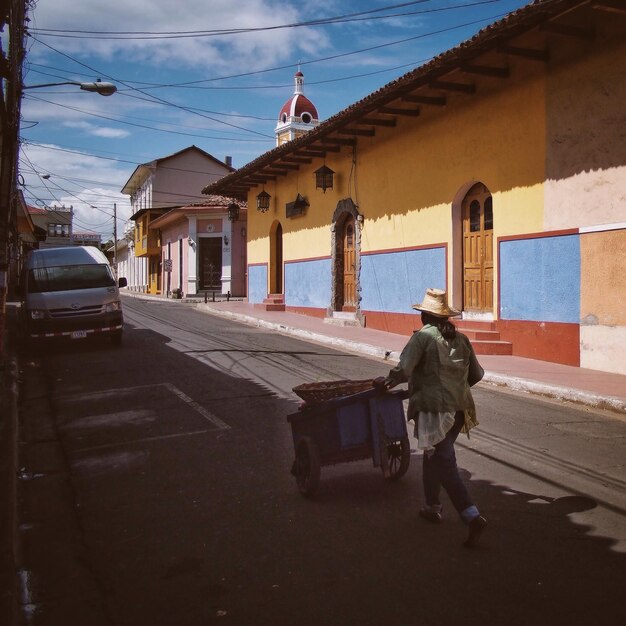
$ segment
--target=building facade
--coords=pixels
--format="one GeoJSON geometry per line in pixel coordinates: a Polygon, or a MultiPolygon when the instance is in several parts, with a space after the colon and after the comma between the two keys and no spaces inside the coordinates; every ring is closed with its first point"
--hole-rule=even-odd
{"type": "Polygon", "coordinates": [[[151,222],[150,230],[158,230],[161,246],[163,294],[178,297],[185,295],[214,294],[229,294],[233,296],[246,296],[246,204],[242,202],[229,210],[233,200],[219,196],[211,196],[203,202],[173,209],[151,222]]]}
{"type": "Polygon", "coordinates": [[[72,241],[73,231],[73,206],[67,207],[63,206],[53,206],[49,208],[42,208],[29,206],[28,210],[33,221],[37,226],[45,230],[46,234],[46,239],[40,243],[39,248],[62,247],[73,245],[72,241]]]}
{"type": "Polygon", "coordinates": [[[162,248],[158,230],[150,228],[152,222],[171,209],[202,200],[201,188],[207,179],[216,180],[233,170],[232,165],[220,161],[208,153],[195,146],[191,146],[173,154],[138,166],[122,189],[122,193],[130,195],[132,212],[131,219],[134,223],[134,244],[130,251],[134,256],[146,259],[146,282],[145,291],[154,294],[163,294],[163,283],[162,248]]]}
{"type": "Polygon", "coordinates": [[[453,306],[463,311],[462,328],[467,328],[478,352],[511,354],[613,372],[622,372],[626,338],[626,314],[620,304],[626,297],[626,108],[626,11],[617,3],[590,3],[579,0],[538,0],[488,27],[469,40],[389,84],[327,120],[306,135],[283,144],[203,190],[248,200],[248,298],[259,305],[270,294],[281,293],[287,309],[409,335],[420,323],[410,305],[421,300],[427,286],[447,289],[453,306]],[[323,165],[332,171],[332,183],[322,191],[316,173],[323,165]],[[262,191],[271,195],[269,210],[253,210],[262,191]]]}

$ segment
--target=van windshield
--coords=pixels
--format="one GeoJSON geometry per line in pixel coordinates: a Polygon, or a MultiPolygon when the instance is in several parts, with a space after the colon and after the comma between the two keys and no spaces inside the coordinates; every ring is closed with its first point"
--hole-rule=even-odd
{"type": "Polygon", "coordinates": [[[115,286],[115,280],[108,265],[74,265],[72,266],[59,266],[35,268],[28,271],[28,291],[32,293],[75,290],[115,286]]]}

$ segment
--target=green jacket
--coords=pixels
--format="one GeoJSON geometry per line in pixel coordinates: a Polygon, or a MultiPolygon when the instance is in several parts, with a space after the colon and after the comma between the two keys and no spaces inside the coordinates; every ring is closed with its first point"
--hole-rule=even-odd
{"type": "Polygon", "coordinates": [[[477,359],[469,339],[457,331],[456,337],[452,341],[445,340],[436,326],[426,325],[412,335],[401,354],[399,364],[390,371],[387,381],[393,385],[408,381],[409,393],[409,406],[407,420],[416,419],[420,411],[431,412],[447,412],[464,410],[472,423],[467,423],[468,428],[476,425],[476,413],[470,387],[482,379],[484,372],[477,359]]]}

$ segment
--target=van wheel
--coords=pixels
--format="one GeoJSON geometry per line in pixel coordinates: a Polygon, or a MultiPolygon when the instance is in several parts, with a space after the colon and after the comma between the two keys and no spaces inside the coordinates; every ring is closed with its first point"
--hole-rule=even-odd
{"type": "Polygon", "coordinates": [[[122,331],[115,331],[111,336],[111,342],[113,346],[120,346],[122,343],[122,331]]]}

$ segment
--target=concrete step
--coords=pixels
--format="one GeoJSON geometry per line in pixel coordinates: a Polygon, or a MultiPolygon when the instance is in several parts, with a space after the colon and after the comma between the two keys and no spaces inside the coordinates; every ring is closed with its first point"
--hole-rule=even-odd
{"type": "Polygon", "coordinates": [[[351,326],[356,327],[361,326],[361,323],[354,312],[338,311],[333,311],[331,315],[324,318],[324,323],[336,325],[341,326],[351,326]]]}
{"type": "Polygon", "coordinates": [[[504,341],[482,341],[479,340],[475,341],[470,341],[477,355],[512,355],[512,343],[504,341]]]}
{"type": "Polygon", "coordinates": [[[466,319],[461,319],[451,318],[452,323],[462,332],[465,332],[465,330],[473,330],[496,331],[496,322],[492,321],[486,321],[466,319]]]}
{"type": "Polygon", "coordinates": [[[279,311],[284,312],[286,309],[284,303],[276,302],[265,302],[259,303],[254,304],[254,308],[267,311],[279,311]]]}
{"type": "Polygon", "coordinates": [[[457,327],[457,329],[468,337],[472,341],[500,341],[500,335],[499,331],[491,330],[479,330],[460,328],[457,327]]]}

